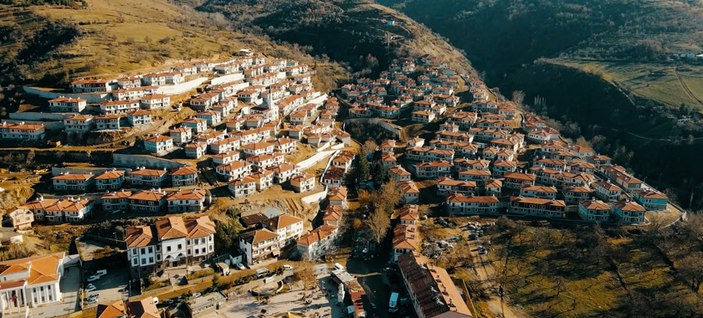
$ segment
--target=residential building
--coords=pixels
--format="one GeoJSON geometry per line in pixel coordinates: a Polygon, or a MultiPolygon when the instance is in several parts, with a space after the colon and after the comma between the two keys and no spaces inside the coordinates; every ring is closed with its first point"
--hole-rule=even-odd
{"type": "Polygon", "coordinates": [[[564,196],[565,204],[576,204],[581,201],[588,200],[592,197],[593,190],[587,187],[583,186],[575,186],[569,187],[564,188],[562,192],[564,196]]]}
{"type": "Polygon", "coordinates": [[[216,166],[215,170],[220,178],[228,181],[242,178],[252,173],[252,166],[247,162],[243,160],[237,160],[226,164],[223,164],[216,166]]]}
{"type": "Polygon", "coordinates": [[[619,201],[622,194],[622,189],[619,187],[613,184],[608,181],[601,181],[593,184],[594,192],[596,197],[607,202],[615,202],[619,201]]]}
{"type": "Polygon", "coordinates": [[[445,196],[460,193],[466,195],[472,195],[476,193],[478,189],[477,188],[476,182],[470,181],[466,181],[456,180],[446,177],[442,177],[438,179],[437,188],[439,194],[445,196]]]}
{"type": "Polygon", "coordinates": [[[173,138],[162,135],[153,136],[147,137],[143,140],[145,150],[153,154],[160,155],[166,154],[174,150],[173,138]]]}
{"type": "Polygon", "coordinates": [[[196,318],[207,317],[212,317],[213,315],[217,315],[216,310],[222,308],[227,300],[223,294],[219,292],[212,292],[206,294],[199,297],[189,299],[186,303],[186,312],[188,313],[188,317],[196,318]]]}
{"type": "Polygon", "coordinates": [[[95,125],[93,117],[88,115],[75,114],[65,117],[63,121],[64,127],[64,131],[68,133],[72,133],[83,134],[87,133],[92,130],[95,125]]]}
{"type": "Polygon", "coordinates": [[[183,127],[185,127],[190,128],[194,136],[202,133],[206,131],[207,129],[207,122],[205,119],[199,118],[190,118],[188,119],[187,119],[181,123],[183,127]]]}
{"type": "Polygon", "coordinates": [[[120,189],[124,183],[125,179],[125,171],[121,170],[111,169],[113,170],[108,170],[98,173],[95,177],[95,186],[98,191],[112,190],[112,191],[120,189]]]}
{"type": "Polygon", "coordinates": [[[341,186],[341,187],[332,188],[328,189],[327,198],[329,206],[338,206],[343,209],[347,209],[347,201],[348,191],[346,187],[341,186]]]}
{"type": "Polygon", "coordinates": [[[280,253],[280,248],[279,235],[265,228],[261,229],[256,229],[247,231],[239,235],[239,248],[244,252],[246,264],[251,265],[256,264],[267,259],[277,257],[280,253]]]}
{"type": "Polygon", "coordinates": [[[278,240],[282,246],[290,242],[297,240],[303,234],[303,219],[294,216],[289,214],[281,214],[268,219],[265,225],[268,229],[278,234],[279,238],[278,240]]]}
{"type": "Polygon", "coordinates": [[[398,266],[400,269],[400,273],[414,309],[418,317],[423,318],[473,318],[472,314],[451,278],[445,269],[432,265],[428,259],[415,253],[408,253],[398,256],[398,266]]]}
{"type": "Polygon", "coordinates": [[[416,204],[419,202],[419,198],[420,192],[417,186],[414,181],[407,181],[398,183],[398,188],[400,189],[402,196],[402,202],[405,204],[416,204]]]}
{"type": "Polygon", "coordinates": [[[26,208],[19,207],[8,213],[7,216],[9,218],[13,228],[15,231],[19,231],[31,229],[32,224],[34,221],[34,215],[32,211],[26,208]]]}
{"type": "Polygon", "coordinates": [[[616,215],[619,223],[621,224],[636,225],[643,224],[645,219],[645,215],[646,209],[642,206],[635,202],[629,201],[622,201],[613,204],[613,211],[616,215]]]}
{"type": "Polygon", "coordinates": [[[323,214],[322,218],[323,224],[330,225],[335,227],[339,227],[340,223],[344,216],[344,210],[342,206],[334,205],[328,205],[323,214]]]}
{"type": "Polygon", "coordinates": [[[157,246],[157,262],[160,262],[162,268],[179,266],[188,263],[187,243],[188,231],[182,217],[169,217],[160,219],[155,222],[154,227],[159,244],[157,246]]]}
{"type": "Polygon", "coordinates": [[[167,171],[164,169],[160,170],[156,169],[149,169],[142,167],[136,169],[128,172],[126,178],[127,183],[131,186],[136,186],[158,188],[164,186],[167,179],[167,171]]]}
{"type": "Polygon", "coordinates": [[[193,142],[189,143],[184,146],[185,156],[187,158],[197,159],[205,155],[208,146],[207,143],[203,142],[193,142]]]}
{"type": "Polygon", "coordinates": [[[166,196],[167,207],[169,213],[194,212],[199,212],[204,210],[206,201],[209,201],[210,194],[205,189],[180,189],[167,195],[166,196]]]}
{"type": "Polygon", "coordinates": [[[87,216],[91,214],[93,207],[93,201],[85,198],[51,199],[44,199],[41,195],[38,199],[26,203],[21,207],[33,211],[35,221],[45,222],[53,224],[57,224],[66,222],[73,223],[77,223],[83,221],[87,216]]]}
{"type": "Polygon", "coordinates": [[[611,207],[608,203],[598,200],[592,199],[594,200],[587,200],[579,202],[578,209],[579,216],[584,220],[592,222],[600,223],[609,222],[610,218],[611,207]]]}
{"type": "Polygon", "coordinates": [[[132,192],[123,189],[115,192],[107,192],[101,196],[102,207],[104,211],[113,213],[122,211],[123,212],[128,211],[130,202],[129,198],[132,196],[132,192]]]}
{"type": "Polygon", "coordinates": [[[425,123],[429,123],[435,120],[436,116],[437,115],[433,112],[429,111],[413,111],[411,115],[411,120],[414,122],[425,123]]]}
{"type": "Polygon", "coordinates": [[[419,232],[414,224],[397,224],[393,230],[393,235],[392,242],[393,250],[392,261],[397,262],[400,256],[404,254],[418,252],[420,247],[420,243],[419,232]]]}
{"type": "Polygon", "coordinates": [[[126,303],[122,300],[118,300],[108,304],[99,304],[97,309],[96,318],[119,318],[123,317],[136,318],[157,318],[162,316],[162,314],[159,310],[154,302],[152,297],[147,297],[140,300],[134,301],[130,301],[126,303]]]}
{"type": "Polygon", "coordinates": [[[71,88],[73,93],[99,93],[110,92],[112,89],[111,80],[107,80],[98,78],[85,78],[83,79],[75,80],[70,83],[71,88]]]}
{"type": "Polygon", "coordinates": [[[3,121],[0,125],[0,135],[2,139],[13,140],[18,140],[39,141],[44,139],[45,135],[45,128],[43,124],[39,124],[20,122],[11,122],[3,121]]]}
{"type": "Polygon", "coordinates": [[[526,186],[531,186],[535,185],[536,177],[534,174],[525,173],[517,172],[513,172],[511,173],[507,173],[504,175],[505,179],[504,178],[503,184],[506,189],[518,190],[526,186]]]}
{"type": "Polygon", "coordinates": [[[49,110],[52,112],[57,112],[78,113],[82,112],[86,108],[87,104],[86,100],[79,98],[66,97],[62,96],[57,98],[49,100],[49,110]]]}
{"type": "Polygon", "coordinates": [[[494,196],[468,196],[461,194],[454,194],[446,198],[446,205],[450,215],[498,215],[500,205],[498,198],[494,196]]]}
{"type": "Polygon", "coordinates": [[[311,191],[315,188],[315,182],[316,178],[314,174],[306,173],[305,174],[299,175],[292,178],[290,182],[291,186],[294,188],[295,192],[299,193],[311,191]]]}
{"type": "Polygon", "coordinates": [[[419,211],[417,205],[407,204],[402,207],[396,211],[396,213],[399,223],[403,225],[409,225],[416,224],[419,219],[419,211]]]}
{"type": "Polygon", "coordinates": [[[202,216],[197,218],[168,217],[157,220],[153,226],[140,226],[130,227],[125,230],[125,236],[124,240],[127,246],[127,254],[133,276],[140,277],[150,274],[161,268],[183,265],[196,261],[202,261],[210,257],[214,252],[214,242],[215,226],[208,216],[202,216]]]}
{"type": "Polygon", "coordinates": [[[525,216],[529,216],[551,218],[566,218],[566,206],[564,200],[557,200],[537,198],[517,197],[512,197],[510,200],[509,209],[509,213],[513,214],[517,214],[525,216]]]}
{"type": "Polygon", "coordinates": [[[202,217],[185,219],[185,225],[187,232],[186,242],[187,256],[189,261],[201,261],[205,260],[215,253],[215,249],[214,236],[216,232],[216,228],[214,222],[212,222],[208,216],[200,216],[202,217]]]}
{"type": "Polygon", "coordinates": [[[399,182],[411,181],[412,179],[412,174],[399,165],[395,165],[388,168],[388,173],[390,177],[390,178],[394,179],[399,182]]]}
{"type": "Polygon", "coordinates": [[[334,188],[343,186],[345,179],[345,172],[343,168],[333,167],[335,166],[331,166],[324,172],[321,183],[329,188],[334,188]]]}
{"type": "Polygon", "coordinates": [[[139,100],[131,100],[127,99],[125,100],[116,100],[104,101],[99,103],[100,112],[104,114],[125,114],[140,109],[140,105],[139,100]]]}
{"type": "Polygon", "coordinates": [[[52,181],[54,190],[58,191],[75,192],[86,193],[90,189],[91,189],[95,181],[93,173],[81,174],[62,173],[62,174],[52,177],[52,181]]]}
{"type": "Polygon", "coordinates": [[[140,98],[140,107],[143,109],[153,110],[154,109],[165,109],[170,107],[170,97],[166,95],[158,94],[150,94],[144,95],[140,98]]]}
{"type": "Polygon", "coordinates": [[[166,192],[159,189],[155,190],[153,189],[151,190],[147,190],[134,193],[129,197],[129,207],[132,212],[143,213],[158,213],[163,211],[166,206],[166,192]]]}
{"type": "Polygon", "coordinates": [[[169,130],[169,135],[173,140],[174,143],[179,144],[183,144],[188,142],[193,139],[192,129],[189,127],[184,126],[182,127],[176,128],[169,130]]]}
{"type": "Polygon", "coordinates": [[[313,260],[319,259],[326,254],[326,253],[334,248],[334,242],[338,234],[338,230],[336,226],[329,225],[325,224],[310,231],[300,237],[297,241],[297,249],[304,259],[313,260]]]}
{"type": "Polygon", "coordinates": [[[668,203],[668,197],[664,194],[660,192],[653,190],[643,190],[645,191],[635,192],[634,195],[634,199],[639,203],[646,209],[650,211],[657,211],[666,210],[668,203]]]}
{"type": "Polygon", "coordinates": [[[125,229],[124,240],[127,247],[127,254],[132,276],[138,277],[155,272],[157,268],[157,246],[158,244],[156,236],[151,226],[143,225],[129,227],[125,229]]]}
{"type": "Polygon", "coordinates": [[[27,308],[34,308],[63,301],[62,293],[60,289],[60,282],[64,273],[64,252],[38,256],[34,256],[0,262],[0,280],[2,284],[0,291],[0,303],[3,315],[11,313],[23,312],[27,308]]]}
{"type": "Polygon", "coordinates": [[[429,162],[422,162],[411,165],[411,169],[418,178],[422,178],[426,179],[431,178],[447,177],[451,176],[452,163],[448,161],[433,161],[429,162]]]}
{"type": "Polygon", "coordinates": [[[119,130],[123,127],[121,122],[124,115],[122,114],[106,114],[104,115],[94,117],[95,125],[97,130],[119,130]]]}
{"type": "Polygon", "coordinates": [[[128,113],[127,118],[130,124],[135,127],[147,126],[152,124],[152,115],[150,111],[146,110],[140,110],[142,109],[128,113]]]}
{"type": "Polygon", "coordinates": [[[198,184],[198,170],[192,167],[188,166],[183,166],[170,171],[171,181],[171,185],[175,187],[190,186],[198,184]]]}
{"type": "Polygon", "coordinates": [[[555,187],[551,186],[545,186],[534,185],[530,186],[525,186],[520,189],[519,195],[524,197],[528,197],[550,199],[556,199],[558,191],[555,187]]]}

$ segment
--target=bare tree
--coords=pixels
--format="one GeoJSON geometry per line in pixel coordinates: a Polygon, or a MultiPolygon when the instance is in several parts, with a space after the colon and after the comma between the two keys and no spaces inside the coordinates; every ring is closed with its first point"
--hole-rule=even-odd
{"type": "Polygon", "coordinates": [[[382,208],[382,206],[376,206],[373,213],[367,218],[366,223],[371,232],[374,241],[379,244],[381,243],[387,234],[390,223],[390,218],[382,208]]]}
{"type": "Polygon", "coordinates": [[[387,212],[393,210],[397,204],[399,204],[402,198],[402,192],[398,186],[397,181],[392,178],[382,186],[376,202],[377,205],[382,205],[383,210],[387,212]]]}
{"type": "Polygon", "coordinates": [[[525,93],[524,92],[520,90],[517,90],[512,92],[512,101],[518,106],[522,106],[524,101],[525,95],[525,93]]]}
{"type": "Polygon", "coordinates": [[[555,278],[554,276],[554,280],[555,286],[554,284],[554,289],[556,292],[556,296],[554,297],[559,297],[561,292],[566,291],[565,283],[565,279],[564,278],[560,276],[556,276],[555,278]]]}
{"type": "Polygon", "coordinates": [[[686,221],[681,223],[683,229],[689,240],[700,240],[703,236],[703,215],[699,214],[689,213],[687,217],[686,221]]]}
{"type": "Polygon", "coordinates": [[[315,285],[316,279],[314,275],[312,263],[306,261],[298,265],[299,270],[294,273],[294,278],[301,282],[303,285],[304,290],[309,290],[315,285]]]}
{"type": "Polygon", "coordinates": [[[703,268],[703,252],[695,252],[686,256],[678,262],[679,264],[679,271],[684,278],[689,281],[691,287],[696,294],[700,288],[700,287],[703,282],[703,271],[700,269],[703,268]]]}
{"type": "Polygon", "coordinates": [[[377,143],[373,140],[371,139],[369,139],[365,141],[362,147],[363,153],[368,154],[372,154],[375,152],[378,147],[377,143]]]}

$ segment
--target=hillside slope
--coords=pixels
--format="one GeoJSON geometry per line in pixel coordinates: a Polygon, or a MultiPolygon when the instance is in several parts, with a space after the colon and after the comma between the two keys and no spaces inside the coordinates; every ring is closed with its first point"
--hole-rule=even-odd
{"type": "Polygon", "coordinates": [[[334,87],[334,81],[345,76],[345,71],[338,65],[313,58],[292,47],[272,43],[265,38],[231,31],[222,16],[200,13],[188,7],[175,5],[165,0],[84,0],[85,5],[68,6],[50,5],[24,7],[0,6],[0,32],[10,38],[0,46],[4,59],[0,65],[3,70],[10,70],[11,76],[2,77],[0,84],[31,82],[43,84],[60,84],[73,77],[127,73],[139,69],[157,67],[185,60],[214,58],[231,53],[240,48],[249,47],[266,54],[295,58],[315,67],[323,88],[334,87]]]}
{"type": "Polygon", "coordinates": [[[506,96],[519,89],[526,93],[525,101],[533,106],[533,110],[559,120],[563,125],[565,135],[573,137],[583,136],[590,140],[599,151],[613,156],[617,162],[633,168],[649,182],[667,191],[678,202],[693,209],[703,208],[703,172],[697,164],[703,153],[703,121],[698,113],[703,107],[703,62],[694,58],[679,58],[680,53],[695,54],[701,51],[703,32],[703,6],[697,1],[661,0],[638,1],[624,0],[568,0],[560,1],[538,0],[530,1],[508,0],[380,0],[382,4],[391,5],[445,37],[454,45],[466,51],[476,68],[484,74],[488,85],[499,87],[506,96]]]}
{"type": "Polygon", "coordinates": [[[392,59],[400,56],[429,54],[437,60],[465,73],[473,72],[468,60],[457,50],[440,37],[398,12],[372,2],[335,0],[331,1],[313,0],[290,1],[284,0],[207,0],[197,8],[202,11],[223,13],[237,28],[267,35],[274,39],[297,44],[313,55],[325,55],[348,66],[355,72],[368,73],[385,69],[392,59]]]}

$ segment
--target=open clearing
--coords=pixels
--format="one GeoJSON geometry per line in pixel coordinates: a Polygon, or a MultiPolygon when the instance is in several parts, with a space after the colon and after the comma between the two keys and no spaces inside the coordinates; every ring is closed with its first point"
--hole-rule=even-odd
{"type": "Polygon", "coordinates": [[[701,66],[688,65],[677,70],[675,65],[607,62],[576,60],[572,59],[550,59],[549,62],[579,69],[586,72],[599,75],[605,80],[616,84],[627,89],[634,94],[643,98],[651,99],[671,107],[678,107],[683,104],[703,109],[703,79],[700,75],[703,70],[701,66]]]}

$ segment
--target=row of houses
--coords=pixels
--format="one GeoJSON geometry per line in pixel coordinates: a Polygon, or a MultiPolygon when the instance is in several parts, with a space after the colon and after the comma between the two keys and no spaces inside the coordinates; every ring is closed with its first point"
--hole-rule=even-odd
{"type": "Polygon", "coordinates": [[[158,189],[151,190],[133,191],[128,190],[108,191],[101,195],[99,200],[90,199],[85,197],[45,198],[41,196],[34,200],[27,202],[11,213],[15,227],[24,229],[31,226],[34,221],[53,224],[70,223],[79,223],[85,221],[95,210],[99,204],[104,212],[123,212],[130,211],[138,213],[165,213],[198,212],[204,210],[211,200],[209,192],[202,189],[182,189],[168,192],[158,189]],[[27,218],[27,213],[19,213],[18,211],[31,211],[31,218],[27,218]]]}
{"type": "Polygon", "coordinates": [[[95,172],[77,173],[65,172],[52,177],[52,182],[54,190],[60,192],[76,192],[85,193],[92,190],[103,191],[113,191],[121,189],[126,185],[132,187],[146,187],[159,188],[169,185],[174,187],[191,186],[198,184],[198,170],[189,166],[183,166],[172,170],[160,169],[150,169],[143,167],[122,170],[112,169],[95,172]]]}

